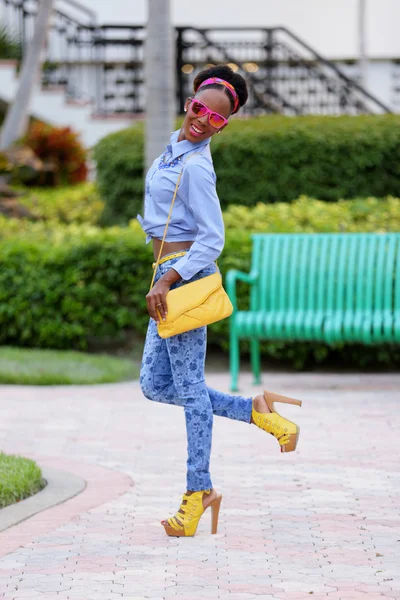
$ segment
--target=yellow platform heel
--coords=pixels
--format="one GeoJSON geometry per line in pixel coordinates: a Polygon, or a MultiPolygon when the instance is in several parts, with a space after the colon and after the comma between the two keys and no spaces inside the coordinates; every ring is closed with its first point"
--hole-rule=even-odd
{"type": "MultiPolygon", "coordinates": [[[[194,491],[191,495],[184,494],[180,510],[183,512],[177,512],[175,516],[167,520],[166,524],[162,523],[168,536],[179,536],[189,537],[195,535],[200,518],[205,511],[203,504],[203,494],[211,494],[211,490],[194,491]]],[[[211,507],[212,514],[211,529],[212,535],[217,533],[219,513],[222,495],[217,495],[207,508],[211,507]]]]}
{"type": "Polygon", "coordinates": [[[299,439],[300,429],[296,424],[284,418],[274,410],[274,403],[277,402],[302,406],[302,401],[287,397],[268,391],[264,391],[264,397],[270,411],[270,413],[263,413],[257,412],[253,405],[252,416],[254,422],[258,427],[271,434],[277,439],[281,447],[281,452],[290,452],[295,450],[299,439]]]}

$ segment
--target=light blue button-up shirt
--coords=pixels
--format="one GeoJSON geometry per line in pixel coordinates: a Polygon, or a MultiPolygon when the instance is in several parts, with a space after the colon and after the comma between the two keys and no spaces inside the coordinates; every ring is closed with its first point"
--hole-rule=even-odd
{"type": "Polygon", "coordinates": [[[153,238],[162,239],[179,173],[183,171],[166,237],[166,242],[190,241],[194,242],[185,256],[175,263],[173,267],[184,280],[188,280],[219,257],[224,245],[224,226],[221,209],[216,190],[216,177],[210,151],[210,139],[196,143],[185,140],[178,143],[179,129],[172,134],[164,153],[154,161],[147,174],[145,185],[145,207],[144,218],[138,215],[138,219],[147,235],[146,244],[153,238]]]}

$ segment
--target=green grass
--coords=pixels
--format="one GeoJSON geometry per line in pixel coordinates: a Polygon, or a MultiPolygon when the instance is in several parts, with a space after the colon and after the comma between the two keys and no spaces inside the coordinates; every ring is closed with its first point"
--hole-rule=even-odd
{"type": "Polygon", "coordinates": [[[69,351],[26,349],[7,347],[0,347],[0,383],[5,384],[40,385],[91,384],[112,383],[130,380],[138,378],[138,368],[134,361],[105,355],[95,355],[69,351]]]}
{"type": "Polygon", "coordinates": [[[0,509],[6,506],[24,499],[40,491],[45,485],[45,481],[43,480],[41,470],[35,462],[29,459],[12,455],[6,455],[0,451],[0,509]]]}

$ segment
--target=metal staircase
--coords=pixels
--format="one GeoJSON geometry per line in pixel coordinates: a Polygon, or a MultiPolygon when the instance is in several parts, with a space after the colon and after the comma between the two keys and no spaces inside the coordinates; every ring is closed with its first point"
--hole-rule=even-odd
{"type": "MultiPolygon", "coordinates": [[[[182,112],[185,99],[191,94],[194,75],[208,64],[228,63],[246,78],[250,92],[249,100],[243,112],[248,114],[279,113],[290,115],[321,114],[332,115],[391,112],[388,108],[339,70],[337,66],[320,56],[305,43],[285,28],[226,28],[198,29],[191,27],[177,27],[176,32],[177,82],[177,111],[182,112]]],[[[59,0],[53,15],[42,82],[43,87],[64,86],[66,98],[71,101],[91,104],[93,115],[106,118],[120,116],[139,117],[145,110],[144,73],[144,44],[146,32],[144,26],[126,25],[97,25],[93,14],[75,0],[59,0]]],[[[0,0],[0,21],[19,36],[24,48],[32,33],[38,0],[0,0]]]]}
{"type": "MultiPolygon", "coordinates": [[[[298,37],[283,27],[269,29],[253,28],[216,28],[210,29],[178,28],[178,70],[189,70],[191,64],[197,69],[207,63],[227,62],[237,66],[248,82],[250,91],[250,100],[246,110],[251,113],[281,113],[290,115],[323,114],[337,115],[390,112],[390,109],[348,77],[333,63],[323,58],[298,37]]],[[[181,88],[180,107],[191,90],[191,81],[184,77],[178,75],[181,88]]]]}

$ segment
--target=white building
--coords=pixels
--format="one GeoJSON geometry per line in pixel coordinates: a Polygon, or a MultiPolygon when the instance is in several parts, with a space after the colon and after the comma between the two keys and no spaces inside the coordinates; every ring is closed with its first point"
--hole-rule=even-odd
{"type": "MultiPolygon", "coordinates": [[[[247,0],[243,3],[236,0],[202,0],[201,7],[197,3],[186,0],[172,0],[172,21],[175,26],[191,26],[195,28],[240,27],[256,27],[263,29],[283,26],[311,47],[316,53],[333,62],[349,77],[357,82],[360,74],[357,61],[359,53],[358,16],[359,0],[247,0]]],[[[126,106],[132,106],[131,113],[143,110],[143,90],[126,78],[126,71],[129,67],[128,54],[116,45],[92,49],[90,54],[85,54],[85,45],[81,44],[76,52],[64,43],[67,60],[63,56],[59,39],[51,35],[49,45],[53,59],[66,61],[61,71],[67,85],[67,92],[51,85],[44,91],[38,89],[33,102],[33,113],[56,123],[71,124],[82,131],[86,143],[90,145],[107,132],[126,126],[134,115],[130,114],[126,106]],[[103,71],[94,62],[105,59],[114,64],[113,69],[103,71]]],[[[400,39],[396,27],[400,20],[400,0],[366,0],[366,46],[368,61],[366,90],[393,112],[400,112],[400,39]]],[[[97,24],[132,25],[146,25],[147,0],[80,0],[81,4],[94,12],[97,24]]],[[[12,67],[3,65],[0,69],[0,98],[11,101],[16,85],[12,67]]],[[[90,23],[93,19],[71,5],[71,0],[57,0],[56,6],[64,12],[90,23]]],[[[296,96],[303,92],[303,85],[292,90],[286,79],[278,91],[287,96],[286,108],[296,96]]],[[[189,74],[192,62],[196,69],[206,55],[193,51],[187,53],[183,66],[189,74]]],[[[290,60],[290,52],[276,54],[275,58],[282,66],[290,60]]],[[[299,55],[310,64],[315,60],[315,55],[308,53],[303,46],[299,55]]],[[[310,74],[306,68],[299,66],[294,76],[303,80],[310,74]]],[[[139,62],[143,57],[133,46],[129,60],[139,62]]],[[[315,112],[332,112],[332,107],[325,110],[322,101],[315,103],[315,112]]],[[[50,73],[48,83],[60,83],[60,68],[53,79],[50,73]]],[[[317,77],[314,93],[322,98],[322,89],[317,77]]],[[[253,34],[241,32],[233,35],[250,39],[253,34]]],[[[135,67],[134,80],[142,78],[141,72],[135,67]]],[[[125,37],[135,36],[139,39],[142,34],[124,32],[125,37]]],[[[116,37],[121,34],[110,29],[107,35],[116,37]]],[[[224,62],[223,55],[216,53],[216,61],[224,62]]],[[[297,50],[296,43],[290,48],[297,50]]],[[[0,21],[2,16],[0,0],[0,21]]]]}

